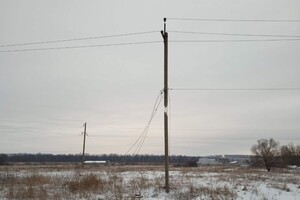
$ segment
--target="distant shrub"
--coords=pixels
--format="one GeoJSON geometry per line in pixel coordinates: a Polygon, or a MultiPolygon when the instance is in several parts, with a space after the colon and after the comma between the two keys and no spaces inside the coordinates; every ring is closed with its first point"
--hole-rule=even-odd
{"type": "Polygon", "coordinates": [[[197,166],[197,161],[191,160],[186,163],[186,167],[197,167],[198,165],[197,166]]]}
{"type": "Polygon", "coordinates": [[[284,166],[289,165],[293,165],[300,166],[300,145],[295,146],[293,143],[289,143],[291,144],[281,146],[280,150],[281,156],[281,162],[284,166]]]}
{"type": "Polygon", "coordinates": [[[0,165],[4,165],[6,163],[7,159],[7,155],[5,154],[0,154],[0,165]]]}

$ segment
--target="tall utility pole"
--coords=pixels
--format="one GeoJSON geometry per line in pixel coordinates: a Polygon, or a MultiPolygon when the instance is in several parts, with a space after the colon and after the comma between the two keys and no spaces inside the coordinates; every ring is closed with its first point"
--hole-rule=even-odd
{"type": "Polygon", "coordinates": [[[85,151],[85,147],[86,133],[86,121],[84,124],[84,129],[83,136],[84,134],[83,146],[82,161],[82,168],[84,165],[85,151]]]}
{"type": "Polygon", "coordinates": [[[166,18],[164,18],[164,30],[162,31],[161,32],[164,42],[164,90],[163,88],[164,94],[164,137],[165,157],[165,189],[166,193],[169,193],[170,190],[169,185],[169,155],[168,136],[168,34],[166,31],[166,18]]]}

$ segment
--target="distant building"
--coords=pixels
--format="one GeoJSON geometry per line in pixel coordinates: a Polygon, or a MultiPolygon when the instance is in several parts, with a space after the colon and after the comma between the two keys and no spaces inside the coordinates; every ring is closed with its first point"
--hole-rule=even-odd
{"type": "Polygon", "coordinates": [[[199,158],[198,162],[197,163],[198,167],[200,165],[221,165],[223,164],[216,159],[214,158],[201,157],[203,158],[199,158]]]}
{"type": "Polygon", "coordinates": [[[84,161],[84,164],[99,165],[108,165],[109,163],[109,161],[84,161]]]}
{"type": "Polygon", "coordinates": [[[233,165],[237,165],[241,166],[248,165],[250,161],[250,156],[248,155],[226,155],[224,156],[228,161],[229,163],[227,164],[233,165]]]}
{"type": "Polygon", "coordinates": [[[248,165],[250,160],[250,156],[246,155],[214,155],[216,156],[211,156],[199,158],[198,163],[197,161],[198,166],[201,165],[233,165],[244,166],[248,165]]]}

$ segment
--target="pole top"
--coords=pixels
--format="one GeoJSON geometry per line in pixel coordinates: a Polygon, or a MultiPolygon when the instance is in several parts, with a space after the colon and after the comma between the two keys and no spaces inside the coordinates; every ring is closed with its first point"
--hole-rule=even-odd
{"type": "Polygon", "coordinates": [[[166,22],[167,18],[163,18],[164,22],[164,31],[163,31],[165,35],[166,31],[166,22]]]}

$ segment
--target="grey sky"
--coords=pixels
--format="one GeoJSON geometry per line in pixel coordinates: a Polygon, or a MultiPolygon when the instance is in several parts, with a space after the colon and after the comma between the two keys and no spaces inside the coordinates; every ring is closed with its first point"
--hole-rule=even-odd
{"type": "MultiPolygon", "coordinates": [[[[7,153],[21,152],[64,153],[80,153],[82,148],[82,124],[86,122],[89,135],[87,139],[87,152],[96,154],[109,153],[125,153],[140,134],[147,123],[156,97],[163,86],[163,43],[138,45],[5,53],[0,53],[0,152],[7,153]]],[[[39,45],[8,47],[0,47],[0,51],[7,50],[135,42],[154,41],[162,41],[160,31],[163,27],[163,18],[210,18],[233,19],[300,19],[300,2],[296,0],[241,1],[237,0],[219,1],[214,0],[200,1],[137,1],[92,1],[0,0],[0,45],[120,34],[149,31],[158,31],[153,33],[131,36],[39,45]]],[[[170,146],[170,154],[200,155],[229,153],[234,154],[248,154],[251,147],[258,139],[272,137],[284,144],[291,142],[300,145],[300,91],[171,91],[170,146]]],[[[169,43],[169,87],[174,88],[299,88],[300,41],[282,41],[276,42],[189,43],[169,43]]],[[[171,31],[213,32],[282,35],[300,35],[300,23],[226,22],[184,21],[168,20],[169,40],[284,39],[282,38],[180,34],[171,31]]],[[[163,154],[163,108],[161,104],[140,153],[163,154]]]]}

